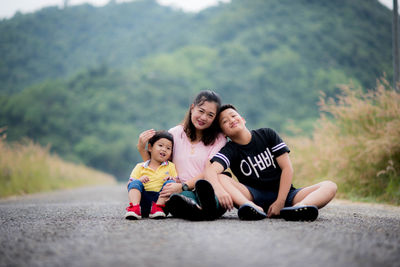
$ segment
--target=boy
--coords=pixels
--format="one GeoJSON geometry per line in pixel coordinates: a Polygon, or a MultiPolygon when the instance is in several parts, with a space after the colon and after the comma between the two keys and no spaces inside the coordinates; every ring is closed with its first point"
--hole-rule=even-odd
{"type": "Polygon", "coordinates": [[[234,206],[238,207],[238,217],[243,220],[257,220],[269,217],[280,216],[286,220],[303,221],[314,221],[318,215],[318,209],[324,206],[332,200],[336,193],[337,188],[336,184],[330,181],[325,181],[305,188],[297,189],[292,186],[293,169],[288,154],[290,150],[273,129],[266,128],[250,131],[245,125],[245,121],[239,114],[233,105],[223,105],[218,118],[223,133],[231,139],[211,160],[211,164],[206,167],[205,177],[213,186],[222,207],[232,210],[234,206]],[[229,167],[237,178],[238,182],[220,173],[229,167]]]}
{"type": "Polygon", "coordinates": [[[177,173],[174,164],[169,161],[172,155],[174,142],[173,137],[171,134],[165,131],[157,131],[152,138],[148,141],[148,151],[150,158],[148,161],[137,164],[131,174],[128,185],[128,195],[130,203],[126,210],[125,218],[131,220],[138,219],[149,216],[151,218],[157,219],[166,217],[166,214],[164,210],[167,199],[168,198],[160,196],[160,192],[166,184],[176,182],[173,180],[177,179],[177,173]]]}

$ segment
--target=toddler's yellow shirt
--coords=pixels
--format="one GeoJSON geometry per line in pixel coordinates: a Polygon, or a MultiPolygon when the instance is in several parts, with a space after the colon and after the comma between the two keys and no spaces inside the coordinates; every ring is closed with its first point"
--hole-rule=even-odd
{"type": "Polygon", "coordinates": [[[163,162],[155,171],[149,167],[150,160],[137,164],[133,170],[130,176],[129,180],[133,180],[138,179],[143,176],[148,176],[151,180],[143,184],[146,191],[150,191],[159,192],[164,184],[164,178],[169,177],[176,178],[177,174],[176,169],[174,163],[167,161],[163,162]]]}

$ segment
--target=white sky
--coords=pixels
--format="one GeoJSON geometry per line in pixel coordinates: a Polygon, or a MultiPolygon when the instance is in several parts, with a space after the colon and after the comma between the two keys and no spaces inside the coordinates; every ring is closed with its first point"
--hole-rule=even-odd
{"type": "MultiPolygon", "coordinates": [[[[63,6],[64,0],[0,0],[0,19],[6,18],[10,18],[18,11],[22,13],[28,13],[36,11],[49,6],[63,6]]],[[[217,2],[229,2],[229,0],[157,0],[160,4],[173,6],[188,11],[196,12],[210,6],[219,4],[217,2]]],[[[77,5],[85,3],[89,3],[95,6],[101,6],[106,4],[111,0],[69,0],[69,5],[77,5]]],[[[117,0],[117,2],[128,2],[134,0],[117,0]]]]}
{"type": "MultiPolygon", "coordinates": [[[[0,0],[0,19],[7,18],[11,18],[18,10],[22,13],[28,13],[33,12],[48,6],[62,6],[65,0],[0,0]]],[[[229,2],[229,0],[156,0],[161,4],[165,5],[169,5],[181,8],[186,11],[191,11],[195,12],[205,8],[212,5],[215,5],[219,2],[229,2]]],[[[96,6],[101,6],[106,4],[111,0],[69,0],[70,5],[76,5],[84,3],[89,3],[96,6]]],[[[387,6],[391,9],[393,5],[393,0],[378,0],[383,4],[387,6]]],[[[117,2],[124,2],[131,1],[133,0],[117,0],[117,2]]]]}

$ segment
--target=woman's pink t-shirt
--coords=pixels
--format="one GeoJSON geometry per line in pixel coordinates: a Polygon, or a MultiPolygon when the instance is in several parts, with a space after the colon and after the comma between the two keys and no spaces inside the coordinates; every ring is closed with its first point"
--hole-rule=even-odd
{"type": "Polygon", "coordinates": [[[181,124],[170,129],[169,132],[173,135],[174,139],[173,156],[173,160],[172,160],[176,167],[178,175],[182,182],[185,182],[189,180],[203,172],[206,164],[226,143],[227,141],[223,134],[219,134],[213,145],[205,146],[203,142],[198,143],[193,145],[188,138],[185,133],[181,124]]]}

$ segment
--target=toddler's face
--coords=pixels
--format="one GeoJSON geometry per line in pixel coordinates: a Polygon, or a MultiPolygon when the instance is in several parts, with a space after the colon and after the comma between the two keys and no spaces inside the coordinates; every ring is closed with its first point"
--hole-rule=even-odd
{"type": "Polygon", "coordinates": [[[151,158],[161,163],[162,162],[169,160],[171,156],[173,147],[171,141],[165,138],[161,138],[154,143],[153,146],[149,147],[149,151],[151,154],[151,158]]]}

